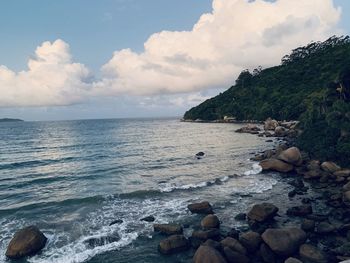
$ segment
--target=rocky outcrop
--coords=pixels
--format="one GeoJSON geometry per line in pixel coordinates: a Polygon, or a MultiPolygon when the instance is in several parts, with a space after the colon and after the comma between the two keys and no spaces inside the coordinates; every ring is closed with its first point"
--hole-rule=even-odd
{"type": "Polygon", "coordinates": [[[197,250],[193,258],[193,262],[196,263],[227,263],[227,262],[223,256],[215,249],[210,246],[205,246],[201,245],[197,250]]]}
{"type": "Polygon", "coordinates": [[[260,131],[262,130],[257,126],[252,124],[248,124],[248,125],[236,130],[235,132],[238,133],[246,133],[255,134],[259,134],[259,130],[260,131]]]}
{"type": "Polygon", "coordinates": [[[188,205],[188,209],[193,213],[200,214],[213,214],[213,210],[212,207],[209,202],[205,201],[200,203],[195,203],[188,205]]]}
{"type": "Polygon", "coordinates": [[[262,167],[263,171],[267,171],[270,170],[285,173],[290,172],[294,170],[294,166],[292,165],[277,159],[268,159],[260,162],[259,165],[262,167]]]}
{"type": "Polygon", "coordinates": [[[253,206],[251,210],[248,212],[247,217],[251,220],[253,220],[259,222],[264,222],[271,219],[277,214],[278,210],[278,208],[274,205],[270,203],[260,203],[262,204],[257,204],[253,206]]]}
{"type": "Polygon", "coordinates": [[[290,164],[294,165],[299,166],[301,165],[303,161],[302,158],[300,151],[297,147],[292,147],[285,150],[279,154],[278,159],[290,164]]]}
{"type": "Polygon", "coordinates": [[[174,224],[154,224],[154,231],[159,232],[163,234],[170,235],[182,234],[183,230],[182,226],[174,224]]]}
{"type": "Polygon", "coordinates": [[[201,225],[203,229],[218,228],[220,226],[220,222],[217,216],[215,215],[210,214],[203,218],[202,222],[201,220],[201,225]]]}
{"type": "Polygon", "coordinates": [[[300,245],[304,243],[307,237],[305,232],[298,228],[286,228],[282,229],[268,229],[262,234],[262,238],[272,251],[278,255],[283,256],[291,256],[299,250],[300,245]]]}
{"type": "Polygon", "coordinates": [[[190,245],[189,241],[182,235],[173,235],[169,237],[168,238],[161,241],[158,248],[160,253],[165,254],[171,254],[175,253],[189,249],[190,245]]]}
{"type": "Polygon", "coordinates": [[[6,255],[8,258],[15,259],[19,259],[24,257],[33,255],[35,254],[44,248],[47,241],[47,239],[43,233],[35,226],[29,226],[22,229],[15,233],[7,248],[6,255]]]}
{"type": "Polygon", "coordinates": [[[274,120],[270,118],[269,118],[265,121],[264,126],[264,130],[267,131],[274,131],[279,125],[278,121],[274,120]]]}

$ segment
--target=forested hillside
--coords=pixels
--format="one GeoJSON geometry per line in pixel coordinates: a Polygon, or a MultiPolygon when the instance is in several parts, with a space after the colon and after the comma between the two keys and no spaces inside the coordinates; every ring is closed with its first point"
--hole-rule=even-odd
{"type": "Polygon", "coordinates": [[[350,162],[350,37],[333,37],[323,42],[315,42],[303,47],[296,48],[290,54],[282,58],[281,65],[262,70],[258,68],[251,72],[247,70],[242,72],[236,81],[235,85],[217,96],[208,100],[186,112],[183,119],[195,120],[197,119],[208,120],[222,119],[226,116],[234,117],[238,120],[264,120],[269,117],[281,120],[301,120],[301,127],[304,131],[298,142],[300,146],[309,151],[318,157],[336,159],[343,162],[350,162]]]}

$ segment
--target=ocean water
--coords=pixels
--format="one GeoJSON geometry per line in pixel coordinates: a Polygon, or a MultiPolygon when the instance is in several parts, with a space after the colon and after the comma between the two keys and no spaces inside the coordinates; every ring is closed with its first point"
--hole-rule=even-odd
{"type": "Polygon", "coordinates": [[[139,220],[146,216],[153,215],[156,219],[155,223],[176,223],[187,224],[191,227],[185,229],[185,235],[190,235],[193,227],[200,222],[200,216],[190,214],[186,208],[189,203],[206,200],[210,201],[222,221],[223,229],[241,224],[233,219],[238,212],[245,212],[254,201],[268,199],[270,195],[280,193],[281,189],[274,190],[278,185],[278,177],[274,174],[259,174],[259,167],[249,159],[253,152],[272,146],[263,139],[253,135],[233,133],[242,125],[229,124],[184,123],[176,119],[111,119],[106,120],[0,123],[0,262],[8,262],[4,256],[7,244],[16,230],[27,225],[37,225],[48,238],[47,247],[38,255],[22,261],[25,262],[190,262],[192,251],[174,256],[162,256],[157,251],[157,245],[161,237],[153,233],[151,224],[139,220]],[[201,150],[206,153],[203,159],[195,159],[195,154],[201,150]],[[124,223],[108,226],[115,219],[121,219],[124,223]]]}

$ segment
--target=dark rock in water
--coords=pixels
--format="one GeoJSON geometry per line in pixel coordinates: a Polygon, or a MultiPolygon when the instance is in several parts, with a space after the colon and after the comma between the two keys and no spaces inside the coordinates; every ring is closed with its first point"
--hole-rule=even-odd
{"type": "Polygon", "coordinates": [[[117,224],[122,224],[123,222],[123,220],[119,219],[113,221],[108,225],[111,226],[117,224]]]}
{"type": "Polygon", "coordinates": [[[300,216],[302,217],[307,215],[312,214],[312,207],[309,205],[300,205],[302,206],[297,206],[289,208],[287,211],[287,215],[294,216],[300,216]]]}
{"type": "Polygon", "coordinates": [[[220,226],[220,222],[217,216],[215,215],[209,214],[211,215],[207,215],[201,222],[201,225],[203,229],[219,228],[220,226]]]}
{"type": "Polygon", "coordinates": [[[142,218],[141,221],[152,222],[156,221],[155,220],[155,217],[153,216],[149,216],[142,218]]]}
{"type": "Polygon", "coordinates": [[[88,239],[84,241],[90,248],[96,248],[94,247],[104,246],[104,245],[119,241],[120,239],[120,237],[116,235],[117,236],[109,236],[93,238],[88,239]]]}
{"type": "Polygon", "coordinates": [[[195,155],[198,157],[202,157],[206,154],[203,152],[199,152],[195,155]]]}
{"type": "Polygon", "coordinates": [[[317,248],[313,246],[308,244],[305,244],[300,247],[299,252],[301,258],[303,262],[314,263],[327,263],[328,261],[326,256],[322,251],[317,248]]]}
{"type": "Polygon", "coordinates": [[[224,247],[224,253],[226,258],[229,263],[238,263],[236,262],[243,263],[249,263],[250,261],[250,260],[246,255],[239,253],[235,251],[234,251],[228,247],[224,247]]]}
{"type": "Polygon", "coordinates": [[[163,234],[170,235],[182,234],[183,230],[183,229],[180,225],[172,224],[154,224],[154,231],[159,232],[163,234]]]}
{"type": "Polygon", "coordinates": [[[227,237],[231,237],[235,239],[239,239],[239,237],[240,231],[234,228],[233,228],[227,233],[227,237]]]}
{"type": "Polygon", "coordinates": [[[313,220],[305,219],[302,221],[301,228],[302,229],[305,231],[313,231],[315,227],[315,221],[313,220]]]}
{"type": "Polygon", "coordinates": [[[261,203],[263,204],[258,204],[254,205],[250,211],[248,212],[247,217],[251,220],[257,221],[260,222],[264,222],[271,219],[277,214],[278,210],[278,209],[275,205],[268,203],[261,203]]]}
{"type": "Polygon", "coordinates": [[[213,210],[211,205],[209,204],[211,203],[204,201],[206,202],[196,203],[195,203],[188,205],[188,209],[193,213],[202,214],[213,214],[213,210]]]}
{"type": "Polygon", "coordinates": [[[158,248],[160,253],[165,254],[171,254],[179,252],[184,251],[190,248],[190,244],[188,240],[182,235],[173,235],[169,237],[168,238],[161,241],[158,248]]]}
{"type": "Polygon", "coordinates": [[[193,258],[193,262],[196,263],[227,263],[227,262],[223,256],[215,249],[210,246],[200,246],[197,250],[193,258]]]}
{"type": "Polygon", "coordinates": [[[43,233],[35,226],[28,226],[16,232],[9,244],[6,252],[6,256],[11,259],[19,259],[24,257],[33,255],[40,251],[40,250],[44,248],[47,241],[47,239],[43,233]]]}
{"type": "Polygon", "coordinates": [[[237,220],[241,221],[246,220],[247,216],[246,213],[240,213],[236,215],[235,218],[237,220]]]}
{"type": "Polygon", "coordinates": [[[247,252],[246,248],[243,247],[241,243],[237,240],[233,238],[229,237],[226,237],[225,239],[220,242],[223,247],[227,247],[234,251],[239,252],[237,253],[244,254],[244,256],[247,252]]]}
{"type": "Polygon", "coordinates": [[[282,229],[268,229],[262,234],[262,238],[272,251],[278,255],[283,256],[292,256],[298,249],[300,245],[304,243],[307,237],[305,232],[298,228],[286,228],[282,229]]]}
{"type": "Polygon", "coordinates": [[[220,238],[220,231],[217,229],[211,229],[209,230],[202,230],[194,231],[192,232],[192,236],[193,238],[197,238],[203,240],[211,239],[216,240],[220,238]]]}
{"type": "Polygon", "coordinates": [[[295,189],[293,190],[288,193],[288,197],[290,197],[291,198],[296,196],[297,192],[295,189]]]}
{"type": "Polygon", "coordinates": [[[259,248],[262,241],[260,234],[250,231],[241,235],[239,238],[240,243],[250,252],[254,252],[255,251],[259,248]]]}
{"type": "Polygon", "coordinates": [[[323,222],[319,223],[316,227],[315,232],[319,234],[329,234],[333,232],[335,232],[336,228],[336,227],[332,225],[327,222],[323,222]]]}
{"type": "Polygon", "coordinates": [[[312,200],[309,198],[304,198],[300,201],[304,204],[310,204],[312,200]]]}
{"type": "Polygon", "coordinates": [[[264,243],[262,243],[259,251],[260,255],[265,263],[275,263],[276,261],[276,257],[272,250],[264,243]]]}

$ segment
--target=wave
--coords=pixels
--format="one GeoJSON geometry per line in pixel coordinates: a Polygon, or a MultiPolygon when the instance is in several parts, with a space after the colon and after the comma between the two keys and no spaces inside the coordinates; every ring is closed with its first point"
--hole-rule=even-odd
{"type": "Polygon", "coordinates": [[[251,175],[255,175],[261,173],[263,169],[262,168],[258,163],[254,163],[252,166],[252,169],[245,172],[244,171],[244,175],[248,176],[251,175]]]}

